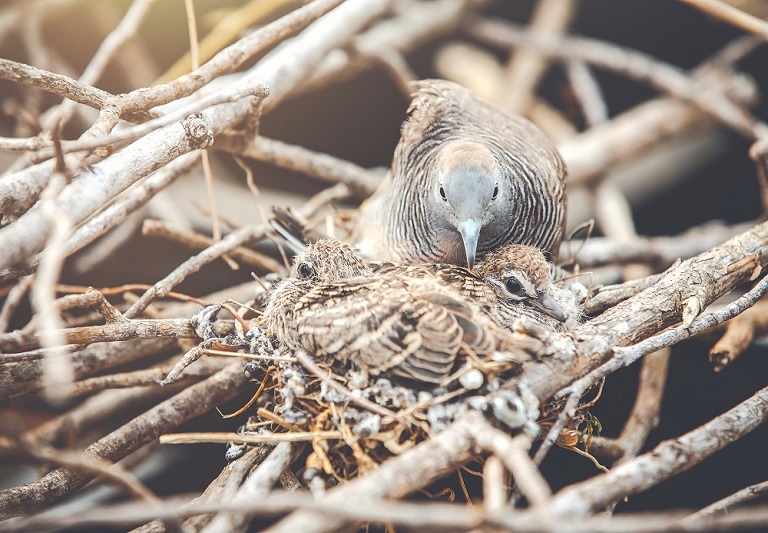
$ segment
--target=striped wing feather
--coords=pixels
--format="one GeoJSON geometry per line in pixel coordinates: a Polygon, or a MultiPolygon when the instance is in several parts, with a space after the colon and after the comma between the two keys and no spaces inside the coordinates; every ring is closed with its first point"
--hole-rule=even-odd
{"type": "Polygon", "coordinates": [[[359,279],[336,283],[320,284],[301,299],[295,309],[297,329],[302,344],[317,355],[352,361],[375,375],[387,372],[403,377],[435,384],[449,374],[462,343],[463,330],[450,306],[413,296],[405,283],[397,280],[359,279]]]}

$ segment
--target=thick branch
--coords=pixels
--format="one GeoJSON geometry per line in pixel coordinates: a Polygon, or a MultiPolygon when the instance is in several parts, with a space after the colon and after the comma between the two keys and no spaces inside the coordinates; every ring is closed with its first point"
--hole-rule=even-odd
{"type": "Polygon", "coordinates": [[[714,453],[750,432],[768,419],[768,387],[729,411],[679,438],[662,442],[652,451],[616,467],[610,472],[566,488],[556,495],[551,502],[551,511],[558,516],[582,516],[599,510],[630,495],[639,493],[665,480],[698,464],[714,453]]]}
{"type": "MultiPolygon", "coordinates": [[[[188,420],[205,413],[220,403],[235,396],[247,381],[242,372],[241,362],[234,362],[222,371],[202,382],[191,386],[175,396],[161,403],[95,443],[87,448],[86,452],[112,462],[117,461],[188,420]]],[[[34,482],[0,492],[0,518],[31,512],[49,505],[83,487],[94,476],[62,467],[34,482]]]]}

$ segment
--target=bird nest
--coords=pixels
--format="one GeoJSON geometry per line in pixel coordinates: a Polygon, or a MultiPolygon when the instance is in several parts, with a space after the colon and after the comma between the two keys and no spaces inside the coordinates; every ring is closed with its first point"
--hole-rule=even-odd
{"type": "MultiPolygon", "coordinates": [[[[469,411],[478,411],[507,432],[523,433],[533,440],[545,429],[552,426],[563,406],[560,400],[541,405],[535,395],[516,380],[523,360],[536,360],[546,356],[547,337],[552,334],[522,317],[515,322],[512,332],[513,344],[485,359],[463,344],[459,352],[456,370],[436,385],[384,375],[374,376],[347,361],[341,362],[330,357],[320,358],[301,349],[275,348],[279,341],[264,334],[264,318],[260,317],[247,322],[239,316],[235,333],[225,334],[217,331],[215,321],[223,306],[211,305],[202,310],[191,320],[203,342],[187,354],[169,374],[166,384],[178,379],[183,369],[204,353],[213,354],[231,353],[245,359],[243,373],[257,389],[244,406],[224,418],[246,414],[250,417],[231,437],[226,454],[228,462],[242,457],[250,447],[281,442],[306,443],[305,452],[298,455],[294,469],[310,487],[343,482],[369,472],[391,456],[400,454],[440,432],[469,411]]],[[[588,456],[592,433],[601,431],[599,423],[588,411],[596,398],[579,405],[569,427],[561,429],[556,443],[588,456]]],[[[259,284],[267,290],[254,303],[261,308],[280,280],[271,274],[259,284]]],[[[227,305],[229,312],[238,312],[227,305]]]]}

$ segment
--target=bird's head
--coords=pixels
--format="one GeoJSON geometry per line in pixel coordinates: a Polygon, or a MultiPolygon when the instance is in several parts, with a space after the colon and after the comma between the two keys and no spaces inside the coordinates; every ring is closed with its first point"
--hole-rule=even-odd
{"type": "Polygon", "coordinates": [[[565,322],[567,317],[561,306],[555,300],[551,294],[552,285],[550,267],[543,253],[538,248],[517,244],[509,244],[501,247],[489,253],[477,267],[477,271],[492,287],[499,298],[504,301],[526,305],[560,322],[565,322]]]}
{"type": "Polygon", "coordinates": [[[369,268],[354,247],[347,243],[336,239],[321,239],[309,245],[294,258],[291,276],[305,282],[331,282],[368,274],[369,268]]]}
{"type": "Polygon", "coordinates": [[[455,140],[444,143],[440,148],[436,162],[436,178],[432,193],[435,197],[436,211],[439,226],[444,230],[458,232],[462,241],[468,267],[473,269],[481,236],[487,238],[487,233],[493,229],[488,227],[491,220],[504,220],[503,207],[508,200],[509,190],[505,187],[504,176],[496,159],[487,147],[476,142],[455,140]]]}

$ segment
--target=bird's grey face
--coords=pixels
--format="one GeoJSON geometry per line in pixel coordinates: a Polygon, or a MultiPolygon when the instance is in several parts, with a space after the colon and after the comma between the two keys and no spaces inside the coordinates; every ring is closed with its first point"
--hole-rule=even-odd
{"type": "Polygon", "coordinates": [[[504,300],[529,306],[534,309],[563,323],[567,318],[562,308],[552,297],[549,293],[550,282],[537,287],[531,281],[524,273],[516,269],[504,269],[504,271],[490,277],[486,281],[492,285],[496,293],[504,300]]]}
{"type": "Polygon", "coordinates": [[[503,182],[504,177],[496,160],[486,146],[477,143],[465,141],[451,141],[441,146],[436,168],[435,193],[438,209],[438,223],[441,229],[456,232],[462,242],[468,267],[473,268],[481,236],[487,238],[489,222],[498,216],[497,212],[507,192],[503,182]]]}

